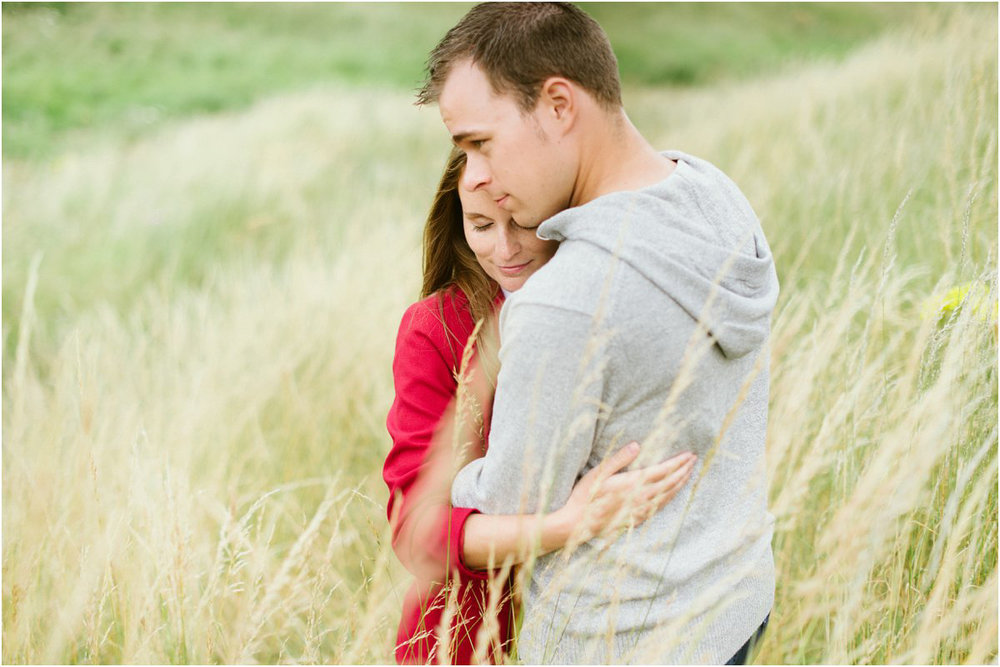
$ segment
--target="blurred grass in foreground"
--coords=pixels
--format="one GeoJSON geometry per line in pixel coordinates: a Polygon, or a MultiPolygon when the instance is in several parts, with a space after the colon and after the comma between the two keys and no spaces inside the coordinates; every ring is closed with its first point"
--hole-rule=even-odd
{"type": "MultiPolygon", "coordinates": [[[[392,397],[391,358],[398,317],[418,292],[421,223],[448,147],[435,111],[413,109],[409,95],[379,89],[330,88],[272,99],[244,111],[172,124],[130,143],[114,141],[49,162],[4,164],[3,567],[3,662],[274,662],[389,663],[407,575],[388,548],[380,467],[389,445],[383,422],[392,397]]],[[[777,601],[758,661],[766,663],[983,663],[997,660],[997,324],[994,310],[957,305],[941,318],[921,316],[926,301],[962,284],[996,302],[997,24],[996,6],[942,7],[912,28],[866,47],[839,64],[811,65],[770,78],[679,92],[631,89],[626,101],[633,118],[658,145],[691,151],[720,165],[742,185],[760,215],[776,255],[783,291],[774,323],[769,459],[778,582],[777,601]]]]}
{"type": "MultiPolygon", "coordinates": [[[[3,2],[3,156],[44,158],[70,146],[91,145],[96,135],[136,138],[171,119],[199,113],[241,109],[264,97],[330,83],[377,85],[409,90],[419,87],[425,55],[471,3],[11,3],[3,2]]],[[[924,5],[814,4],[584,3],[583,7],[605,25],[620,57],[624,81],[641,85],[691,85],[761,72],[790,60],[839,56],[890,26],[904,24],[927,11],[924,5]]]]}

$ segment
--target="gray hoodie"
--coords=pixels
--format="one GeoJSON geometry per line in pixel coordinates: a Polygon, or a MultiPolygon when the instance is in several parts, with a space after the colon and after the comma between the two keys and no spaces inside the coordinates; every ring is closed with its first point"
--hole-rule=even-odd
{"type": "Polygon", "coordinates": [[[520,658],[527,663],[725,663],[768,615],[773,603],[772,517],[767,511],[764,455],[768,398],[768,341],[778,285],[771,253],[756,216],[737,186],[712,164],[679,152],[667,151],[678,167],[665,181],[637,191],[614,193],[556,215],[538,228],[540,237],[562,241],[556,255],[507,300],[501,314],[501,361],[488,453],[459,471],[452,488],[453,504],[493,514],[533,513],[561,508],[578,478],[633,438],[643,444],[637,467],[688,449],[700,456],[693,478],[665,508],[633,531],[546,555],[527,565],[531,579],[524,593],[524,621],[518,644],[520,658]]]}

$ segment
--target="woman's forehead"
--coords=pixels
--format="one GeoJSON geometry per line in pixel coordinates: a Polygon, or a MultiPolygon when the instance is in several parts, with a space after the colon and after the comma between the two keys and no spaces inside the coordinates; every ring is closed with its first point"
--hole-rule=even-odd
{"type": "Polygon", "coordinates": [[[458,191],[464,216],[469,219],[473,219],[477,217],[489,218],[491,220],[502,220],[508,218],[510,214],[496,204],[487,191],[483,190],[470,191],[459,184],[458,191]]]}

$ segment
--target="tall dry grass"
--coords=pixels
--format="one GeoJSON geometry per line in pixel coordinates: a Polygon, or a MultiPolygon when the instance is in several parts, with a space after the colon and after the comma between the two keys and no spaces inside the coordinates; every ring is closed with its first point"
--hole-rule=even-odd
{"type": "MultiPolygon", "coordinates": [[[[391,662],[395,623],[409,578],[388,549],[380,466],[389,446],[382,421],[392,397],[390,366],[397,318],[419,290],[419,227],[448,147],[435,113],[413,110],[406,95],[378,90],[329,90],[267,102],[246,113],[181,123],[146,139],[41,164],[4,164],[3,575],[3,661],[8,662],[391,662]]],[[[715,161],[741,184],[759,212],[776,255],[783,292],[774,324],[768,456],[778,575],[777,603],[757,660],[772,663],[980,663],[997,659],[997,446],[996,311],[996,7],[980,6],[934,11],[918,29],[880,41],[843,63],[804,67],[767,80],[691,92],[631,91],[626,101],[635,120],[660,146],[681,148],[715,161]],[[925,303],[948,288],[971,281],[987,295],[988,306],[960,305],[928,318],[925,303]]]]}

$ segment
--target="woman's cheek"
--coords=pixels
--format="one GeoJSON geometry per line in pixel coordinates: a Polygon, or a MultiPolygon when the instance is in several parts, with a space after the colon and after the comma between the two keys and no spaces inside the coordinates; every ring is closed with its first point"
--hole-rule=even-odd
{"type": "Polygon", "coordinates": [[[467,241],[470,248],[481,263],[488,261],[491,254],[492,244],[489,239],[483,237],[488,236],[489,232],[473,232],[467,235],[467,241]]]}

